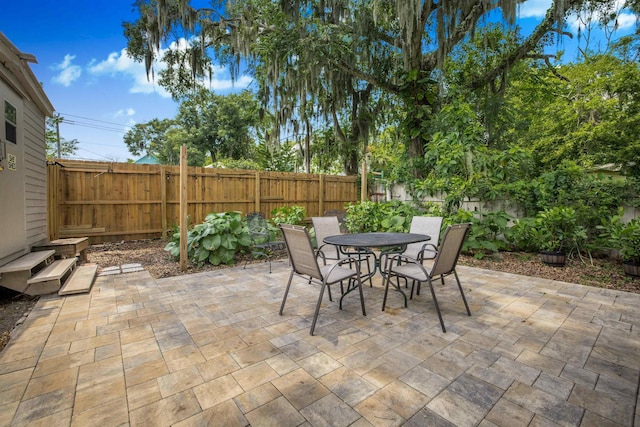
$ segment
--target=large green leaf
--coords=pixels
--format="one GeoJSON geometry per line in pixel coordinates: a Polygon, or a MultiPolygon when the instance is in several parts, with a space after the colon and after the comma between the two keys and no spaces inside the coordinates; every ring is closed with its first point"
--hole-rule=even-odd
{"type": "Polygon", "coordinates": [[[214,251],[218,249],[220,247],[222,238],[219,234],[214,234],[206,237],[202,240],[202,244],[206,249],[210,251],[214,251]]]}
{"type": "Polygon", "coordinates": [[[233,250],[236,248],[237,244],[237,240],[235,236],[228,234],[227,235],[221,236],[221,246],[229,250],[233,250]]]}
{"type": "Polygon", "coordinates": [[[219,265],[222,262],[219,251],[215,251],[217,252],[211,252],[208,259],[209,263],[210,263],[215,266],[219,265]]]}

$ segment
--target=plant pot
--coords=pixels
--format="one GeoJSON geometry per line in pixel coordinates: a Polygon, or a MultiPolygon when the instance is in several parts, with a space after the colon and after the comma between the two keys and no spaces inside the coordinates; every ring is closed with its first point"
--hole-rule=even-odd
{"type": "Polygon", "coordinates": [[[542,262],[547,265],[557,267],[561,267],[565,265],[566,261],[566,253],[562,251],[541,251],[540,253],[542,262]]]}
{"type": "Polygon", "coordinates": [[[623,270],[625,274],[635,277],[640,277],[640,262],[628,261],[623,261],[623,270]]]}

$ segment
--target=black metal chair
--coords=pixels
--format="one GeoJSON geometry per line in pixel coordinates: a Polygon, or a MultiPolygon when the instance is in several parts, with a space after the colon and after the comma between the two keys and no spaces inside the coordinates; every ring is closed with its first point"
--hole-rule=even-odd
{"type": "MultiPolygon", "coordinates": [[[[268,223],[264,215],[260,212],[251,212],[246,215],[247,224],[251,241],[252,254],[254,258],[265,257],[269,263],[269,272],[272,273],[271,262],[271,257],[274,250],[280,249],[284,249],[284,241],[274,240],[272,238],[268,223]]],[[[249,260],[245,260],[244,268],[246,268],[247,262],[249,260]]]]}
{"type": "Polygon", "coordinates": [[[363,315],[366,315],[364,300],[360,277],[360,272],[358,268],[348,268],[344,265],[355,265],[356,260],[352,258],[346,258],[334,263],[320,266],[308,232],[305,227],[286,224],[280,224],[292,268],[283,298],[279,314],[282,315],[293,277],[297,276],[304,279],[307,284],[315,283],[321,286],[309,334],[313,336],[325,288],[327,288],[331,300],[330,286],[348,280],[347,291],[341,295],[339,306],[342,310],[342,299],[357,287],[359,291],[363,315]]]}
{"type": "Polygon", "coordinates": [[[417,282],[417,295],[420,295],[420,286],[422,282],[428,282],[443,332],[446,331],[442,316],[433,286],[432,280],[439,277],[444,286],[444,277],[453,274],[455,278],[463,300],[468,315],[472,316],[458,276],[455,268],[466,237],[470,231],[471,223],[450,225],[445,232],[441,245],[436,255],[431,270],[424,266],[420,260],[401,254],[392,257],[386,277],[382,309],[384,311],[392,275],[396,280],[395,288],[403,295],[405,308],[407,305],[407,298],[400,286],[399,279],[412,280],[411,295],[412,300],[415,286],[417,282]]]}

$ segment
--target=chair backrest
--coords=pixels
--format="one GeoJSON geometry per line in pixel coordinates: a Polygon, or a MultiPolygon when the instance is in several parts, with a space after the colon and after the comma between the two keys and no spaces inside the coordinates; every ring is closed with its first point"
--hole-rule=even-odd
{"type": "Polygon", "coordinates": [[[249,231],[250,237],[254,240],[268,240],[269,236],[269,231],[267,222],[263,213],[259,212],[251,212],[246,215],[246,220],[249,231]]]}
{"type": "MultiPolygon", "coordinates": [[[[427,242],[437,248],[438,246],[443,218],[444,217],[413,216],[410,228],[410,233],[415,233],[429,235],[431,239],[427,242]]],[[[419,242],[417,243],[409,244],[403,254],[411,257],[416,258],[418,254],[425,242],[419,242]]]]}
{"type": "MultiPolygon", "coordinates": [[[[323,241],[325,237],[342,234],[340,228],[338,217],[334,216],[326,216],[322,217],[311,217],[315,233],[317,245],[319,249],[324,244],[323,241]]],[[[323,248],[323,252],[327,258],[334,259],[340,259],[340,254],[338,248],[332,245],[327,245],[323,248]]]]}
{"type": "Polygon", "coordinates": [[[337,217],[340,227],[340,229],[342,233],[346,233],[347,232],[346,223],[346,212],[342,210],[338,209],[334,209],[330,210],[325,210],[322,216],[329,217],[333,216],[337,217]]]}
{"type": "Polygon", "coordinates": [[[322,277],[313,246],[309,235],[305,227],[287,224],[280,224],[279,226],[282,231],[291,264],[295,273],[309,276],[322,281],[322,277]]]}
{"type": "Polygon", "coordinates": [[[452,272],[455,268],[466,237],[470,231],[471,223],[463,223],[449,226],[445,231],[441,245],[434,261],[433,267],[430,273],[432,277],[433,277],[452,272]]]}

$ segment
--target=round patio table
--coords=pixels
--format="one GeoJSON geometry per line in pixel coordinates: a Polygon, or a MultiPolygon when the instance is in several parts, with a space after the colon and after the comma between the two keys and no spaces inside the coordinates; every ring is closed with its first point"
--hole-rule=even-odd
{"type": "Polygon", "coordinates": [[[351,256],[358,255],[360,262],[365,257],[374,256],[374,270],[367,274],[364,280],[370,279],[376,272],[378,268],[383,276],[386,270],[382,268],[381,261],[382,257],[390,254],[403,252],[408,244],[420,242],[425,242],[430,240],[430,236],[422,234],[413,233],[391,232],[370,232],[368,233],[358,233],[329,236],[323,239],[324,243],[338,246],[341,252],[351,256]],[[371,248],[376,248],[381,249],[380,253],[376,255],[371,248]],[[357,249],[355,251],[349,250],[353,248],[357,249]]]}
{"type": "Polygon", "coordinates": [[[372,232],[368,233],[357,233],[329,236],[324,239],[324,243],[330,244],[342,247],[371,248],[394,248],[405,247],[409,244],[430,240],[430,236],[422,234],[413,233],[391,232],[372,232]]]}

